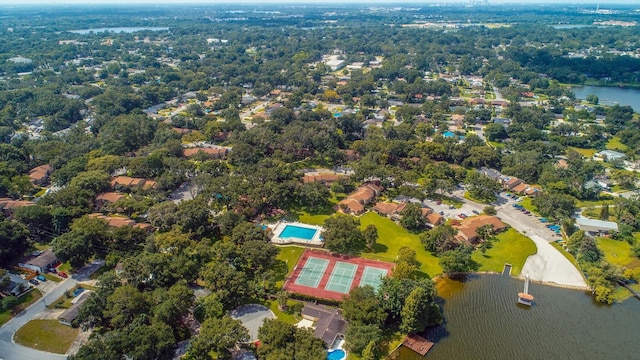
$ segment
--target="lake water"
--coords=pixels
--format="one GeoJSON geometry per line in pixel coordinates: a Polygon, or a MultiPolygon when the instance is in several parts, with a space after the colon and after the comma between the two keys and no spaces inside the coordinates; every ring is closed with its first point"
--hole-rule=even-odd
{"type": "Polygon", "coordinates": [[[68,32],[85,35],[91,33],[111,32],[116,33],[131,33],[139,31],[165,31],[170,29],[167,27],[107,27],[103,28],[95,28],[75,30],[69,30],[68,32]]]}
{"type": "Polygon", "coordinates": [[[598,96],[600,104],[607,105],[613,105],[617,103],[621,105],[630,105],[636,112],[640,112],[640,89],[613,87],[583,86],[575,86],[571,88],[578,99],[584,99],[591,94],[598,96]]]}
{"type": "MultiPolygon", "coordinates": [[[[637,345],[640,334],[640,301],[632,298],[622,303],[609,306],[596,303],[589,293],[552,287],[531,283],[529,291],[535,298],[534,306],[528,307],[517,304],[517,293],[523,290],[523,281],[500,275],[474,275],[464,282],[445,280],[439,281],[437,285],[439,294],[444,298],[444,308],[445,325],[428,330],[425,336],[436,344],[424,359],[435,360],[468,359],[472,360],[555,359],[571,360],[640,359],[640,352],[637,345]]],[[[404,360],[421,359],[404,350],[397,359],[404,360]]]]}

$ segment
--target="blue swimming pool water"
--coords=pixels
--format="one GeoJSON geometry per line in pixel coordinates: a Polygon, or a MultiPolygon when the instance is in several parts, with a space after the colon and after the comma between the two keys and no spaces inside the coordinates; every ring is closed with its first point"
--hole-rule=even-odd
{"type": "Polygon", "coordinates": [[[317,230],[312,228],[308,228],[292,225],[286,225],[282,233],[278,236],[281,238],[297,238],[306,240],[311,241],[317,232],[317,230]]]}
{"type": "Polygon", "coordinates": [[[328,353],[327,359],[330,360],[340,360],[344,359],[346,354],[345,353],[343,350],[338,349],[328,353]]]}

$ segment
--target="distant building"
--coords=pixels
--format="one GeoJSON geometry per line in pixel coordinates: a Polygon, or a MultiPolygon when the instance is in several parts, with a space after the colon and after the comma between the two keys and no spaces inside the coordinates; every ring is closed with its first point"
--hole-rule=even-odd
{"type": "Polygon", "coordinates": [[[602,161],[609,162],[617,160],[621,160],[625,158],[627,156],[624,154],[616,151],[610,150],[604,150],[594,154],[594,160],[598,160],[602,161]]]}
{"type": "Polygon", "coordinates": [[[488,225],[492,226],[493,230],[493,233],[498,233],[507,229],[507,225],[503,223],[500,219],[494,216],[480,215],[480,216],[465,218],[460,225],[454,227],[458,229],[457,239],[473,244],[478,242],[479,237],[477,230],[483,226],[488,225]]]}
{"type": "Polygon", "coordinates": [[[51,173],[53,170],[53,166],[46,164],[48,165],[43,165],[36,167],[29,171],[29,176],[30,180],[34,185],[38,185],[43,186],[47,184],[51,173]]]}
{"type": "Polygon", "coordinates": [[[576,225],[582,230],[588,233],[593,234],[609,234],[607,233],[618,231],[618,224],[615,222],[599,220],[591,219],[583,217],[578,217],[576,220],[576,225]]]}
{"type": "Polygon", "coordinates": [[[9,280],[8,286],[5,287],[3,291],[5,294],[9,294],[14,296],[18,296],[25,291],[30,287],[29,283],[24,279],[17,275],[9,273],[5,275],[9,280]]]}

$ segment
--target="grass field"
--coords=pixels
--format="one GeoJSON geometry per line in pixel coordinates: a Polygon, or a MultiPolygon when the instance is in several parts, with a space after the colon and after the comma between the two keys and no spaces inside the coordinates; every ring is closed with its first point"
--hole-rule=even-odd
{"type": "Polygon", "coordinates": [[[417,234],[412,234],[392,221],[377,214],[378,213],[369,212],[360,217],[361,230],[372,224],[377,227],[379,238],[377,244],[375,253],[364,253],[362,257],[391,262],[395,261],[398,251],[402,246],[406,246],[415,250],[417,260],[421,263],[420,270],[432,277],[441,273],[442,269],[439,264],[439,260],[425,249],[417,234]]]}
{"type": "Polygon", "coordinates": [[[289,274],[293,269],[293,268],[297,262],[305,248],[297,246],[278,246],[280,251],[276,258],[279,260],[283,261],[287,264],[288,272],[289,274]]]}
{"type": "Polygon", "coordinates": [[[613,150],[625,151],[627,150],[627,146],[622,143],[621,142],[619,137],[613,137],[607,142],[606,147],[606,149],[613,150]]]}
{"type": "Polygon", "coordinates": [[[573,147],[570,147],[568,148],[577,152],[583,156],[589,158],[593,157],[593,156],[596,152],[596,150],[594,149],[585,149],[573,147]]]}
{"type": "Polygon", "coordinates": [[[25,309],[34,302],[42,297],[42,295],[39,290],[34,290],[19,298],[20,302],[13,310],[6,310],[0,311],[0,327],[12,318],[14,313],[18,313],[25,309]]]}
{"type": "Polygon", "coordinates": [[[14,338],[15,342],[22,345],[36,349],[60,354],[64,354],[72,344],[80,330],[61,324],[56,320],[32,320],[27,323],[15,333],[14,338]]]}
{"type": "Polygon", "coordinates": [[[472,259],[481,264],[480,271],[485,271],[502,272],[505,263],[512,263],[512,269],[511,274],[515,276],[519,275],[528,256],[535,254],[537,250],[536,246],[532,240],[511,228],[507,231],[496,236],[497,240],[493,243],[493,247],[487,250],[484,254],[479,251],[474,252],[472,259]]]}
{"type": "Polygon", "coordinates": [[[625,241],[621,241],[605,238],[597,238],[597,247],[603,252],[606,261],[612,264],[630,269],[634,269],[640,267],[640,260],[632,254],[631,245],[625,241]]]}

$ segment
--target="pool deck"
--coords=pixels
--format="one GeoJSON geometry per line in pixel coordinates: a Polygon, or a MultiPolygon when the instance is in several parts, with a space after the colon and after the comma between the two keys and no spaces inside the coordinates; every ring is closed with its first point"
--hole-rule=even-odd
{"type": "Polygon", "coordinates": [[[323,228],[319,226],[312,225],[296,222],[288,222],[282,221],[272,225],[268,225],[269,228],[271,228],[273,235],[270,241],[275,244],[287,244],[294,243],[303,245],[316,246],[323,246],[324,242],[321,237],[321,235],[323,228]],[[288,225],[291,225],[304,228],[317,230],[312,239],[308,240],[309,239],[291,237],[285,238],[281,238],[280,235],[288,225]]]}

